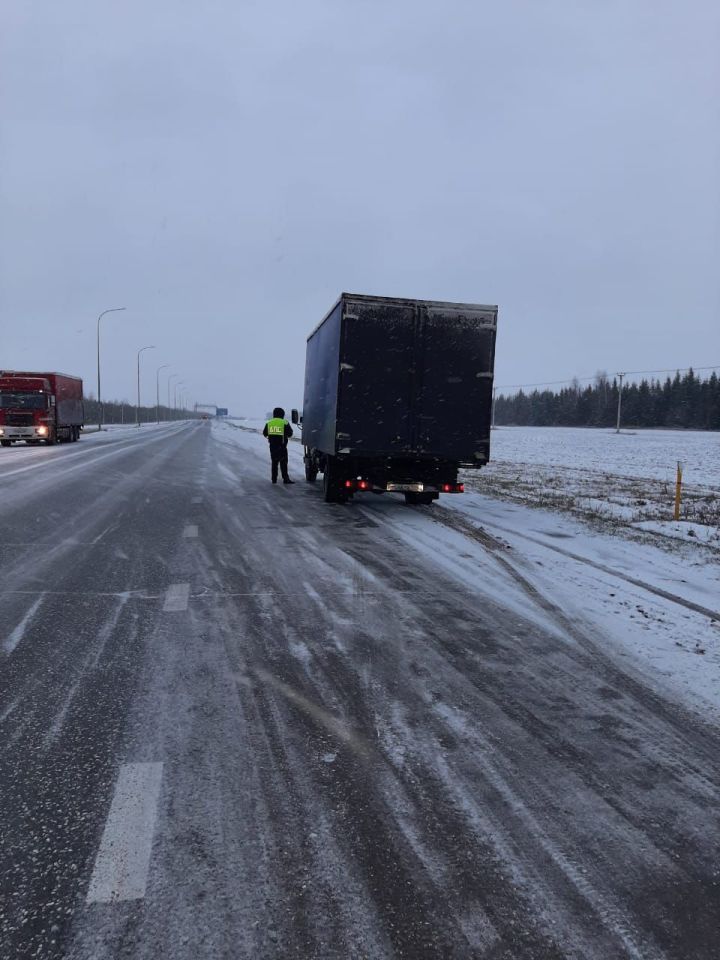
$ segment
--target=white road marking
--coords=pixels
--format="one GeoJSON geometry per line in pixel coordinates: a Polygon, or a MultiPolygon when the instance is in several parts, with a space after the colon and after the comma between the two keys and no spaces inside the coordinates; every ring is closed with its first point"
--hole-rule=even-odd
{"type": "Polygon", "coordinates": [[[198,538],[198,526],[190,524],[191,525],[186,525],[183,531],[183,538],[198,538]]]}
{"type": "Polygon", "coordinates": [[[174,612],[183,611],[187,610],[189,597],[189,591],[190,587],[189,583],[178,583],[169,585],[166,595],[163,611],[174,612]]]}
{"type": "Polygon", "coordinates": [[[44,594],[41,594],[38,598],[32,605],[20,622],[6,639],[3,644],[4,649],[9,653],[13,652],[24,636],[27,626],[34,616],[43,600],[44,594]]]}
{"type": "Polygon", "coordinates": [[[162,762],[125,764],[121,767],[110,811],[98,852],[86,899],[88,903],[105,903],[141,899],[145,896],[163,767],[162,762]]]}

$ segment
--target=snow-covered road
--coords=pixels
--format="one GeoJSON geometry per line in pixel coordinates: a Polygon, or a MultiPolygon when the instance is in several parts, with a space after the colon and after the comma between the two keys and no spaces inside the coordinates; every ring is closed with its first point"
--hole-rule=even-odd
{"type": "MultiPolygon", "coordinates": [[[[567,526],[555,542],[535,511],[506,513],[477,495],[415,510],[392,498],[367,498],[347,506],[325,505],[316,486],[271,486],[265,441],[256,434],[224,423],[172,426],[96,445],[59,447],[53,462],[0,456],[3,627],[0,633],[0,942],[7,957],[242,958],[715,958],[720,902],[720,751],[716,723],[719,630],[708,615],[612,575],[613,569],[713,612],[713,574],[699,574],[687,590],[659,560],[645,569],[609,541],[599,556],[567,526]],[[674,624],[706,650],[703,655],[675,647],[674,624]],[[657,636],[663,655],[661,669],[640,642],[657,636]],[[648,629],[632,603],[666,624],[648,629]],[[610,574],[571,558],[588,551],[610,574]]],[[[301,481],[300,450],[293,445],[290,468],[301,481]]]]}

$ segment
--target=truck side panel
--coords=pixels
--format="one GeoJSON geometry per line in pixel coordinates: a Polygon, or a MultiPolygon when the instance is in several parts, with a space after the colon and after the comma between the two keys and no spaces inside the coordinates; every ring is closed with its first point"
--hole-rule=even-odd
{"type": "Polygon", "coordinates": [[[83,425],[84,421],[83,388],[82,380],[57,374],[47,374],[48,378],[54,391],[56,399],[56,414],[58,427],[77,426],[83,425]]]}
{"type": "Polygon", "coordinates": [[[342,322],[343,304],[341,299],[323,322],[309,337],[307,344],[302,435],[303,445],[331,454],[335,453],[338,382],[340,362],[340,343],[342,322]]]}

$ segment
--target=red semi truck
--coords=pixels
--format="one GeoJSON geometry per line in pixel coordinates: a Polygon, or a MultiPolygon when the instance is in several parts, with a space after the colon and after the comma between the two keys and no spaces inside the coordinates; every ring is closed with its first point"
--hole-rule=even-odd
{"type": "Polygon", "coordinates": [[[83,383],[80,378],[57,373],[46,373],[7,371],[0,371],[0,445],[9,446],[20,439],[33,446],[43,442],[49,445],[65,440],[76,441],[84,424],[83,383]]]}

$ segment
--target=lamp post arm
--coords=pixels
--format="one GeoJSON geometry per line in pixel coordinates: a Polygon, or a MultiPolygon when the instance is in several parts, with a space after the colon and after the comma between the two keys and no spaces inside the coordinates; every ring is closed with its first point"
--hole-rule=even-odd
{"type": "Polygon", "coordinates": [[[126,310],[125,306],[120,308],[111,308],[103,311],[98,315],[97,322],[97,335],[96,339],[97,347],[97,391],[98,413],[98,431],[102,430],[103,418],[103,410],[101,398],[101,378],[100,355],[100,322],[103,316],[112,312],[121,312],[126,310]]]}

